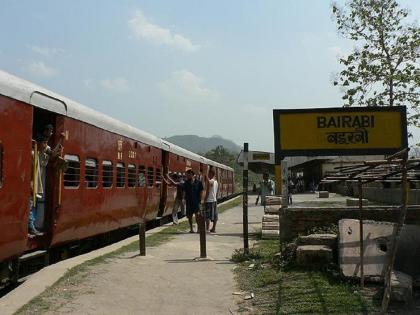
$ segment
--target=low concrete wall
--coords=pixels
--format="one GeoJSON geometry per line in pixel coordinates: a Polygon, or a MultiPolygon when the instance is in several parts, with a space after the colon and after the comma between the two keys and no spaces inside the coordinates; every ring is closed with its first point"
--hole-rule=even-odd
{"type": "MultiPolygon", "coordinates": [[[[402,203],[401,202],[402,194],[400,188],[395,187],[391,188],[375,187],[367,187],[363,187],[363,197],[373,201],[394,205],[398,205],[402,203]]],[[[357,183],[349,183],[347,184],[343,183],[330,187],[332,191],[344,195],[348,195],[354,197],[358,197],[358,192],[357,183]]],[[[408,200],[408,204],[413,205],[420,205],[420,189],[410,189],[409,194],[408,200]]]]}
{"type": "MultiPolygon", "coordinates": [[[[294,207],[285,209],[280,216],[280,234],[282,241],[288,241],[300,235],[305,235],[309,229],[316,227],[321,227],[333,224],[337,224],[340,219],[359,219],[359,211],[357,207],[330,208],[312,207],[294,207]]],[[[388,222],[396,222],[399,216],[400,211],[399,207],[391,206],[385,206],[381,207],[373,206],[366,206],[363,211],[363,219],[388,222]]],[[[409,207],[407,214],[406,221],[407,224],[420,224],[420,206],[409,207]]]]}

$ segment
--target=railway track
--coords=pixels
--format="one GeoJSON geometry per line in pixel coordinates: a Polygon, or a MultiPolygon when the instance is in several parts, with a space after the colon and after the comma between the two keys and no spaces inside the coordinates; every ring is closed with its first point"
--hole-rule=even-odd
{"type": "MultiPolygon", "coordinates": [[[[13,279],[8,283],[0,287],[0,298],[15,289],[22,284],[33,274],[47,266],[69,258],[75,257],[120,241],[127,238],[138,234],[138,225],[128,227],[96,236],[96,237],[82,240],[56,248],[48,250],[38,250],[19,257],[19,274],[17,278],[13,279]]],[[[147,231],[171,222],[171,217],[170,215],[147,222],[146,227],[147,231]]],[[[242,194],[242,191],[223,198],[219,200],[219,203],[227,201],[236,197],[242,194]]]]}

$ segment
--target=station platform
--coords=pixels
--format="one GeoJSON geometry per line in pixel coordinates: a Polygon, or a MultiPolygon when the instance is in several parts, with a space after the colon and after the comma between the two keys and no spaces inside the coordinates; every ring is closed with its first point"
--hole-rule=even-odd
{"type": "MultiPolygon", "coordinates": [[[[237,291],[234,275],[235,264],[230,261],[231,256],[235,249],[243,248],[242,228],[242,206],[238,206],[220,213],[216,234],[207,233],[207,253],[209,260],[201,261],[196,259],[200,254],[199,233],[177,232],[172,239],[156,247],[147,246],[147,256],[138,256],[138,250],[125,252],[112,259],[89,266],[83,277],[68,278],[69,284],[64,281],[54,287],[58,294],[45,294],[41,302],[32,302],[29,308],[19,314],[42,314],[237,314],[237,307],[235,301],[237,297],[231,293],[237,291]],[[69,293],[67,299],[65,292],[69,293]]],[[[36,283],[30,279],[23,285],[0,300],[0,306],[7,306],[1,314],[14,313],[29,300],[31,286],[36,287],[55,272],[47,268],[62,270],[62,276],[67,269],[58,265],[67,263],[67,260],[45,268],[35,275],[36,283]],[[20,295],[22,305],[12,305],[9,303],[18,303],[20,295]]],[[[250,241],[252,245],[252,234],[260,230],[263,207],[253,205],[254,198],[249,198],[249,225],[250,241]]],[[[152,234],[162,230],[165,226],[146,233],[152,234]]],[[[33,289],[34,297],[40,293],[33,289]]]]}

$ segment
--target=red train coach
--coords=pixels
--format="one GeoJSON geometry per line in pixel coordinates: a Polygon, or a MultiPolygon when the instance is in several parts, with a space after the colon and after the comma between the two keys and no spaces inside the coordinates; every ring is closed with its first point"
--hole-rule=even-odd
{"type": "Polygon", "coordinates": [[[167,185],[162,176],[173,172],[182,174],[189,168],[205,176],[210,167],[214,168],[219,182],[219,199],[233,194],[233,169],[200,156],[138,129],[125,124],[52,92],[0,70],[0,276],[0,280],[8,278],[10,274],[15,274],[19,259],[23,254],[41,250],[49,250],[66,244],[165,216],[171,213],[175,195],[175,188],[167,185]],[[63,157],[68,163],[68,167],[63,173],[50,165],[47,169],[45,196],[44,234],[36,237],[28,237],[29,202],[31,194],[33,138],[45,124],[53,124],[54,134],[49,143],[51,147],[62,140],[64,148],[63,157]]]}

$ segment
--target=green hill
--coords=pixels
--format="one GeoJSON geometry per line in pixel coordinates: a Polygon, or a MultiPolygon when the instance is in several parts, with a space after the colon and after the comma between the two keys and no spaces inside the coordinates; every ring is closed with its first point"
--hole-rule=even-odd
{"type": "Polygon", "coordinates": [[[219,136],[206,137],[202,137],[194,135],[176,135],[164,139],[179,146],[196,153],[203,154],[211,150],[216,148],[218,146],[222,146],[233,153],[240,153],[241,147],[232,141],[223,138],[219,136]]]}

